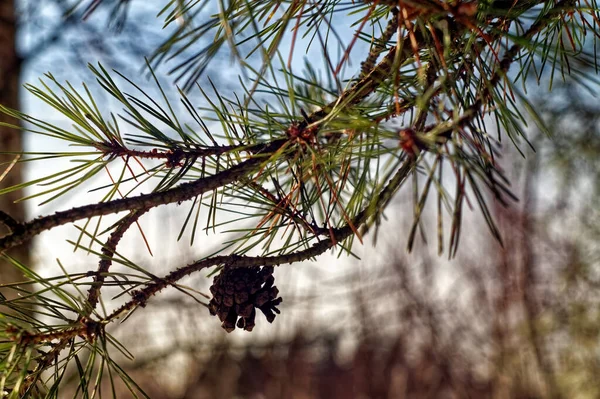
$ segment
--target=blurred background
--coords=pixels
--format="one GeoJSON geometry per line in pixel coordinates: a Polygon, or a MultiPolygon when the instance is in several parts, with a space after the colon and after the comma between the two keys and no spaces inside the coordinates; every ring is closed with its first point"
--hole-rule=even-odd
{"type": "MultiPolygon", "coordinates": [[[[435,212],[425,213],[426,231],[410,254],[405,250],[412,221],[412,197],[399,194],[379,229],[376,245],[370,237],[355,251],[360,260],[330,253],[314,262],[280,266],[275,272],[283,301],[282,312],[271,326],[261,317],[254,331],[226,334],[204,306],[172,290],[153,298],[146,307],[111,331],[135,357],[120,363],[151,398],[565,398],[600,398],[600,197],[600,108],[596,96],[598,86],[585,87],[567,77],[547,92],[548,82],[527,88],[537,112],[550,128],[551,137],[531,126],[526,130],[535,152],[525,143],[520,143],[521,154],[510,142],[503,144],[501,162],[519,200],[506,207],[488,198],[504,242],[502,246],[492,237],[476,204],[464,210],[461,240],[456,258],[437,255],[435,212]]],[[[99,62],[143,82],[143,61],[168,34],[155,19],[161,5],[143,4],[129,9],[126,24],[123,16],[101,9],[85,18],[64,17],[75,2],[55,0],[17,0],[0,4],[0,32],[1,54],[0,102],[43,117],[59,126],[70,126],[18,85],[36,80],[49,71],[60,81],[67,79],[75,85],[92,80],[85,64],[99,62]]],[[[186,211],[167,206],[139,222],[154,256],[149,255],[140,232],[132,229],[123,245],[128,255],[153,272],[162,274],[204,255],[219,244],[221,237],[202,239],[191,248],[188,241],[175,242],[186,211]]],[[[95,269],[97,260],[64,241],[78,236],[76,229],[67,226],[42,235],[17,255],[51,277],[57,273],[56,257],[71,271],[95,269]]],[[[39,197],[25,202],[25,209],[12,208],[15,197],[2,196],[1,208],[23,220],[101,198],[101,193],[88,193],[84,186],[78,195],[41,205],[39,197]]],[[[52,139],[1,129],[3,149],[35,151],[61,150],[52,139]]],[[[217,76],[224,90],[235,90],[238,71],[225,53],[206,69],[203,77],[217,76]]],[[[59,162],[15,166],[1,183],[3,187],[65,167],[59,162]]],[[[206,271],[183,282],[207,294],[212,279],[206,271]]],[[[108,110],[112,101],[96,87],[94,92],[108,110]]],[[[177,94],[164,67],[160,75],[173,95],[177,94]]],[[[117,385],[117,397],[131,397],[126,387],[117,385]]],[[[32,187],[18,197],[42,191],[44,187],[32,187]]],[[[596,74],[591,66],[579,65],[584,74],[596,74]]],[[[6,274],[3,281],[17,281],[19,276],[6,274]]],[[[14,160],[4,157],[3,166],[14,160]]],[[[89,182],[96,187],[107,182],[89,182]]]]}

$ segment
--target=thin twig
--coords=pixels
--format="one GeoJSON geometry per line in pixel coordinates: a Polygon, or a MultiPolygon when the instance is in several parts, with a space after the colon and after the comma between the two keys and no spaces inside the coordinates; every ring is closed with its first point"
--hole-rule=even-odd
{"type": "Polygon", "coordinates": [[[103,247],[101,251],[103,256],[100,261],[96,272],[94,275],[94,281],[89,289],[87,301],[89,306],[85,313],[86,318],[95,309],[99,299],[101,289],[105,280],[105,276],[112,264],[114,254],[119,243],[124,234],[129,228],[133,224],[145,213],[149,210],[143,209],[141,210],[135,210],[122,220],[114,231],[113,231],[103,247]]]}
{"type": "MultiPolygon", "coordinates": [[[[21,232],[11,234],[0,239],[0,253],[18,245],[44,231],[82,219],[133,210],[150,209],[154,207],[171,203],[186,201],[200,195],[239,180],[242,176],[247,176],[256,171],[265,160],[265,156],[255,156],[215,175],[182,184],[176,187],[163,191],[126,198],[118,199],[102,203],[86,205],[39,218],[24,224],[21,232]]],[[[264,147],[264,154],[268,155],[277,151],[287,140],[279,139],[272,142],[264,147]]]]}
{"type": "Polygon", "coordinates": [[[4,224],[11,234],[17,232],[18,232],[23,229],[23,225],[11,216],[5,212],[0,210],[0,223],[4,224]]]}
{"type": "Polygon", "coordinates": [[[375,40],[375,42],[366,59],[361,64],[361,69],[360,78],[365,77],[372,69],[381,53],[385,51],[386,45],[390,40],[398,28],[398,9],[395,7],[391,9],[392,17],[388,22],[385,30],[380,38],[375,40]]]}
{"type": "Polygon", "coordinates": [[[176,160],[186,158],[217,156],[226,154],[230,152],[245,151],[252,153],[259,151],[264,147],[264,144],[252,145],[224,145],[196,147],[188,148],[184,149],[178,148],[174,150],[161,151],[153,150],[137,150],[128,148],[116,142],[108,143],[97,143],[96,148],[107,155],[115,157],[133,157],[151,159],[163,159],[171,161],[172,164],[176,160]]]}

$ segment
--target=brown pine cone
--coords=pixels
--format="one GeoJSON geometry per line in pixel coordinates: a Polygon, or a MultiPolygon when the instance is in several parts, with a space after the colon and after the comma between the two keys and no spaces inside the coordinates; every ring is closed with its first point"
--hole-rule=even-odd
{"type": "Polygon", "coordinates": [[[273,267],[263,267],[261,268],[247,268],[223,269],[220,274],[214,277],[210,291],[213,296],[208,306],[210,314],[218,317],[222,323],[222,327],[228,332],[232,332],[236,326],[247,331],[252,331],[255,325],[256,307],[262,312],[271,324],[275,318],[275,313],[281,313],[276,307],[282,302],[282,298],[278,297],[279,291],[274,285],[273,267]]]}

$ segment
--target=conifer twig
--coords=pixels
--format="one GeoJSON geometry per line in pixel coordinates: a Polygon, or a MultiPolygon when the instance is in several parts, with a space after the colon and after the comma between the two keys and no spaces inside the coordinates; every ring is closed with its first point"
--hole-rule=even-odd
{"type": "Polygon", "coordinates": [[[94,274],[94,281],[88,291],[87,301],[89,306],[85,313],[85,317],[89,316],[96,307],[105,278],[105,273],[108,272],[113,260],[116,249],[121,239],[130,226],[136,222],[147,211],[146,209],[132,211],[122,220],[118,224],[117,228],[113,231],[101,250],[103,256],[100,261],[97,270],[94,274]]]}

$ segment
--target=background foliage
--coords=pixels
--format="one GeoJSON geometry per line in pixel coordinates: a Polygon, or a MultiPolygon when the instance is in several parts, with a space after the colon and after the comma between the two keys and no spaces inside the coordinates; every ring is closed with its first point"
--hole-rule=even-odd
{"type": "MultiPolygon", "coordinates": [[[[123,366],[133,356],[111,331],[112,325],[127,325],[132,314],[143,313],[156,296],[170,286],[217,314],[228,331],[238,327],[252,331],[256,306],[272,322],[279,301],[269,267],[311,259],[330,251],[352,255],[368,233],[376,237],[386,209],[398,191],[404,190],[411,199],[401,210],[413,216],[403,235],[410,250],[434,231],[438,253],[457,255],[466,210],[479,208],[489,232],[503,246],[499,271],[504,302],[493,306],[502,318],[512,302],[511,275],[515,274],[527,329],[538,373],[544,377],[539,393],[566,392],[543,348],[544,333],[555,327],[539,327],[545,306],[532,290],[540,277],[528,268],[511,270],[514,259],[522,259],[522,265],[534,265],[532,244],[520,249],[515,237],[531,243],[530,201],[517,218],[520,233],[503,234],[494,216],[516,201],[500,159],[506,152],[501,140],[512,142],[521,154],[536,146],[526,135],[528,124],[559,137],[552,142],[561,150],[561,139],[573,143],[577,138],[547,130],[544,119],[560,113],[530,103],[531,83],[543,83],[554,89],[560,79],[578,83],[571,90],[591,89],[595,70],[596,4],[588,1],[441,2],[270,2],[234,1],[228,2],[170,1],[158,15],[172,34],[148,56],[144,70],[154,89],[116,70],[110,71],[101,64],[89,65],[97,87],[112,99],[100,102],[92,88],[59,81],[50,73],[26,90],[71,121],[70,129],[51,124],[43,115],[27,114],[2,106],[4,114],[24,121],[24,130],[70,144],[71,151],[24,153],[19,162],[71,161],[69,168],[1,190],[0,195],[34,185],[42,188],[27,198],[50,202],[86,187],[102,194],[102,200],[20,223],[4,211],[1,220],[11,232],[0,239],[2,252],[61,225],[76,224],[80,235],[69,240],[74,248],[98,256],[97,269],[74,273],[58,261],[56,276],[46,278],[4,252],[4,255],[29,281],[10,285],[20,296],[3,302],[2,385],[8,397],[57,397],[73,378],[78,381],[73,396],[117,395],[118,379],[135,395],[146,395],[123,366]],[[229,233],[218,248],[185,265],[173,260],[163,276],[132,260],[118,245],[125,233],[145,215],[168,203],[188,209],[177,235],[163,240],[186,240],[198,246],[198,233],[229,233]],[[237,304],[250,304],[251,312],[225,303],[218,281],[240,269],[261,270],[259,288],[237,304]],[[240,76],[238,89],[225,93],[205,70],[226,52],[232,73],[240,76]],[[183,278],[215,266],[214,303],[209,305],[205,294],[181,283],[183,278]],[[178,99],[171,98],[158,71],[167,64],[178,89],[178,99]],[[295,64],[305,51],[310,57],[301,73],[295,64]],[[109,175],[110,185],[94,185],[96,175],[109,175]]],[[[90,4],[74,4],[65,13],[71,18],[91,18],[103,9],[114,30],[127,25],[128,1],[95,1],[90,4]]],[[[552,154],[566,163],[574,157],[556,149],[552,154]]],[[[508,352],[498,351],[500,374],[508,352]]],[[[532,161],[527,178],[533,178],[539,165],[532,161]]],[[[491,382],[496,373],[482,373],[491,382]]]]}

